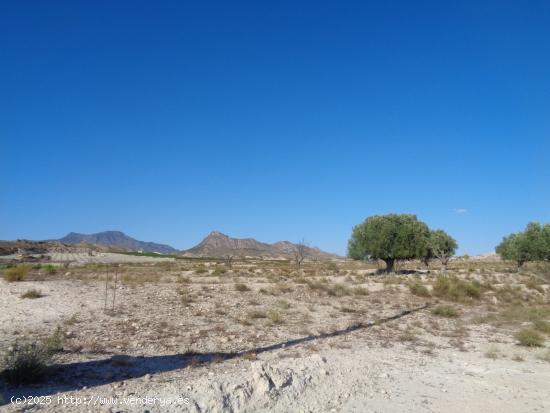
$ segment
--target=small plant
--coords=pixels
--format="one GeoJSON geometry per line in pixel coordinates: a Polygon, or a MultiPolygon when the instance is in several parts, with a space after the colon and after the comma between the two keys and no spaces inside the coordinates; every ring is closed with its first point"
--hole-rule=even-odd
{"type": "Polygon", "coordinates": [[[27,264],[22,264],[15,267],[7,268],[4,272],[5,277],[8,282],[12,282],[23,281],[28,275],[32,267],[27,264]]]}
{"type": "Polygon", "coordinates": [[[517,332],[514,336],[518,341],[520,345],[530,347],[541,347],[544,342],[544,338],[535,330],[526,328],[517,332]]]}
{"type": "Polygon", "coordinates": [[[227,272],[227,269],[224,267],[220,266],[216,266],[213,271],[212,275],[217,276],[221,275],[227,272]]]}
{"type": "Polygon", "coordinates": [[[402,341],[413,342],[417,340],[417,337],[413,330],[409,329],[407,329],[399,336],[399,340],[402,341]]]}
{"type": "Polygon", "coordinates": [[[550,335],[550,323],[546,321],[542,320],[537,320],[533,321],[534,329],[542,333],[550,335]]]}
{"type": "Polygon", "coordinates": [[[486,358],[492,359],[494,360],[499,358],[500,356],[500,352],[498,348],[494,346],[490,346],[484,354],[486,358]]]}
{"type": "Polygon", "coordinates": [[[188,289],[184,287],[181,287],[176,290],[178,295],[180,296],[180,300],[183,305],[187,305],[192,304],[193,300],[188,289]]]}
{"type": "Polygon", "coordinates": [[[421,297],[430,297],[431,295],[429,291],[426,286],[423,285],[418,282],[413,282],[415,283],[409,284],[409,289],[412,294],[421,297]]]}
{"type": "Polygon", "coordinates": [[[43,296],[40,290],[35,289],[32,289],[28,290],[20,296],[20,298],[25,299],[35,299],[43,297],[43,296]]]}
{"type": "Polygon", "coordinates": [[[281,324],[285,321],[284,320],[282,316],[278,311],[272,310],[268,312],[268,317],[271,322],[275,324],[281,324]]]}
{"type": "Polygon", "coordinates": [[[250,289],[246,284],[242,283],[236,283],[235,286],[235,290],[239,292],[245,292],[250,291],[250,289]]]}
{"type": "Polygon", "coordinates": [[[202,264],[198,264],[195,268],[195,273],[199,274],[203,274],[207,272],[208,272],[208,270],[205,265],[201,263],[202,264]]]}
{"type": "Polygon", "coordinates": [[[267,318],[267,314],[263,311],[257,310],[255,310],[248,313],[248,318],[253,319],[267,318]]]}
{"type": "Polygon", "coordinates": [[[438,316],[450,318],[458,317],[458,313],[456,309],[450,306],[446,305],[441,305],[434,307],[432,310],[432,314],[438,316]]]}
{"type": "Polygon", "coordinates": [[[290,304],[287,300],[281,299],[279,301],[278,299],[275,303],[276,306],[282,309],[288,309],[292,306],[290,304]]]}
{"type": "Polygon", "coordinates": [[[43,347],[45,351],[51,354],[63,351],[63,345],[65,340],[63,330],[58,326],[53,334],[46,338],[43,342],[43,347]]]}
{"type": "Polygon", "coordinates": [[[51,275],[56,274],[58,270],[57,267],[51,264],[45,264],[47,265],[42,265],[42,267],[46,272],[46,273],[51,275]]]}
{"type": "Polygon", "coordinates": [[[361,296],[365,296],[369,294],[369,290],[367,288],[363,287],[357,287],[352,290],[352,291],[354,295],[361,296]]]}

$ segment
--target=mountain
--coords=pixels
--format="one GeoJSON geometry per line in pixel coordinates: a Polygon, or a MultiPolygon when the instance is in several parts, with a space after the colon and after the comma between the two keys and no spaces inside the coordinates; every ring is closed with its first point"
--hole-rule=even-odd
{"type": "Polygon", "coordinates": [[[119,231],[107,231],[93,234],[81,234],[72,232],[57,241],[68,244],[94,244],[119,247],[135,251],[154,252],[167,254],[176,253],[179,251],[167,245],[141,241],[134,239],[119,231]]]}
{"type": "MultiPolygon", "coordinates": [[[[261,242],[251,238],[239,239],[230,237],[217,231],[213,231],[197,245],[189,249],[182,252],[185,255],[211,257],[223,257],[227,255],[278,258],[292,258],[296,249],[296,245],[288,241],[282,241],[271,244],[261,242]]],[[[328,253],[316,248],[306,247],[306,258],[326,259],[337,258],[337,255],[328,253]]]]}

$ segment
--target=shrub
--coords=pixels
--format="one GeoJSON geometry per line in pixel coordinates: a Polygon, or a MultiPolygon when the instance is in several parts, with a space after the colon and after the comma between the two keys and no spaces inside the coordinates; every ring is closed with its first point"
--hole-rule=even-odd
{"type": "Polygon", "coordinates": [[[357,287],[352,290],[354,295],[363,296],[365,296],[369,294],[369,290],[367,288],[363,287],[357,287]]]}
{"type": "Polygon", "coordinates": [[[532,329],[526,328],[517,332],[514,336],[518,341],[520,345],[531,347],[539,347],[543,345],[544,340],[542,336],[536,331],[532,329]]]}
{"type": "Polygon", "coordinates": [[[32,344],[20,345],[16,344],[8,351],[4,358],[4,369],[2,374],[7,383],[15,386],[25,384],[29,384],[42,382],[46,378],[48,370],[48,365],[51,361],[51,353],[42,345],[34,343],[32,344]]]}
{"type": "Polygon", "coordinates": [[[250,312],[249,311],[248,316],[249,318],[254,319],[267,318],[267,314],[263,311],[257,310],[255,310],[250,312]]]}
{"type": "Polygon", "coordinates": [[[33,289],[29,289],[31,290],[28,290],[20,296],[23,299],[35,299],[43,297],[43,296],[40,290],[33,289]]]}
{"type": "Polygon", "coordinates": [[[200,274],[202,274],[208,272],[208,270],[205,265],[201,263],[195,267],[195,273],[200,274]]]}
{"type": "Polygon", "coordinates": [[[418,282],[413,282],[415,283],[409,284],[409,289],[412,294],[421,297],[430,297],[431,295],[428,289],[423,285],[418,282]]]}
{"type": "Polygon", "coordinates": [[[432,314],[438,316],[450,318],[458,317],[458,313],[456,309],[450,306],[444,305],[440,305],[435,307],[432,309],[432,314]]]}
{"type": "Polygon", "coordinates": [[[26,264],[22,264],[15,267],[9,268],[4,271],[5,277],[8,282],[23,281],[27,276],[31,270],[31,266],[26,264]]]}
{"type": "Polygon", "coordinates": [[[540,320],[536,320],[532,323],[534,324],[534,329],[542,333],[546,334],[550,334],[550,323],[546,322],[548,321],[540,320]]]}
{"type": "Polygon", "coordinates": [[[59,352],[63,350],[64,338],[63,332],[61,327],[57,327],[54,333],[43,341],[43,347],[45,351],[51,354],[54,353],[59,352]]]}
{"type": "Polygon", "coordinates": [[[250,290],[250,289],[246,284],[240,283],[236,283],[235,286],[235,290],[241,292],[251,291],[250,290]]]}
{"type": "Polygon", "coordinates": [[[278,311],[272,310],[268,312],[268,317],[272,323],[273,322],[275,324],[281,324],[285,321],[284,320],[282,316],[278,311]]]}
{"type": "Polygon", "coordinates": [[[500,357],[500,352],[498,348],[494,346],[492,346],[484,353],[485,357],[486,357],[494,360],[500,357]]]}
{"type": "Polygon", "coordinates": [[[465,302],[479,299],[481,296],[481,284],[477,281],[467,281],[461,280],[456,277],[449,277],[439,276],[434,283],[433,288],[433,295],[442,298],[458,302],[465,302]]]}
{"type": "Polygon", "coordinates": [[[220,266],[216,266],[213,271],[212,275],[218,276],[223,274],[227,272],[227,269],[224,267],[220,266]]]}
{"type": "Polygon", "coordinates": [[[45,264],[47,265],[42,265],[42,268],[45,270],[47,274],[53,275],[53,274],[57,273],[58,270],[57,267],[51,264],[45,264]]]}

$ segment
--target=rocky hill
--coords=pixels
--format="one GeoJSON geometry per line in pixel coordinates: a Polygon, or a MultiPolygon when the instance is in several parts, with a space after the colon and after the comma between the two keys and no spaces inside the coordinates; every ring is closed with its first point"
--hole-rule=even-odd
{"type": "Polygon", "coordinates": [[[177,253],[179,251],[168,245],[151,242],[146,242],[137,240],[128,236],[122,232],[118,231],[107,231],[93,234],[81,234],[72,232],[57,241],[68,244],[92,244],[110,246],[136,251],[153,252],[167,254],[177,253]]]}
{"type": "MultiPolygon", "coordinates": [[[[184,255],[194,256],[215,257],[223,257],[227,255],[255,257],[278,258],[292,258],[296,249],[296,245],[288,241],[282,241],[271,244],[258,241],[252,238],[239,239],[230,237],[217,231],[213,231],[196,246],[187,250],[183,251],[184,255]]],[[[322,251],[318,248],[306,247],[306,258],[325,259],[336,258],[339,256],[322,251]]]]}

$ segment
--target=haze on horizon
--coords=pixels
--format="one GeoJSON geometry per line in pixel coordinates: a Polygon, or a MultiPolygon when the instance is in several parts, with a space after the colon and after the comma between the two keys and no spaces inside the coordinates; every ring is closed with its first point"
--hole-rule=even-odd
{"type": "Polygon", "coordinates": [[[0,197],[0,239],[58,239],[70,232],[91,233],[117,229],[136,239],[168,244],[179,249],[191,248],[214,229],[237,238],[251,237],[264,242],[304,240],[326,251],[345,254],[352,227],[373,214],[414,213],[432,228],[443,228],[460,243],[459,255],[492,252],[503,236],[522,229],[529,221],[550,222],[550,5],[544,2],[484,2],[363,4],[277,2],[273,4],[212,2],[191,3],[68,3],[6,2],[0,6],[1,91],[0,108],[0,138],[2,190],[0,197]]]}

